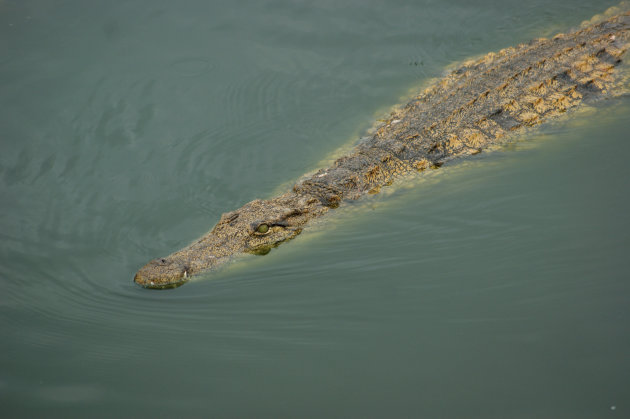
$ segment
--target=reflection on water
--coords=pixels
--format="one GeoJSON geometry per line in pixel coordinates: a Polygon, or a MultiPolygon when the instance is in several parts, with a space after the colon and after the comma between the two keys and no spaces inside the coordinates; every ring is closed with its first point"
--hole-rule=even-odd
{"type": "Polygon", "coordinates": [[[452,62],[569,28],[614,4],[610,2],[424,2],[243,2],[233,3],[129,1],[120,4],[30,0],[0,2],[1,198],[0,227],[1,343],[0,400],[9,417],[58,416],[259,416],[598,417],[627,411],[629,363],[627,255],[629,247],[628,98],[610,100],[593,110],[530,133],[521,142],[459,162],[345,208],[264,257],[248,257],[215,275],[167,292],[149,292],[132,284],[133,273],[149,259],[183,247],[210,228],[222,214],[258,197],[270,196],[357,138],[413,87],[437,76],[452,62]]]}

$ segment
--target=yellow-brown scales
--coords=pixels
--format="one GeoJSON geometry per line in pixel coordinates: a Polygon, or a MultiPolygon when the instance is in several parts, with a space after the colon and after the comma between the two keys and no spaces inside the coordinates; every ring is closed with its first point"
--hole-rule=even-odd
{"type": "Polygon", "coordinates": [[[176,286],[186,281],[191,275],[213,269],[241,253],[263,253],[300,233],[304,225],[347,200],[378,192],[400,176],[434,167],[459,156],[474,154],[493,145],[501,144],[525,127],[537,125],[566,112],[586,101],[625,92],[619,67],[629,44],[630,14],[624,13],[573,32],[504,49],[467,62],[430,86],[387,119],[368,140],[358,145],[347,155],[336,160],[333,165],[304,178],[286,193],[268,200],[255,200],[232,212],[223,215],[213,230],[191,245],[165,258],[155,259],[138,271],[134,280],[142,286],[156,288],[176,286]]]}

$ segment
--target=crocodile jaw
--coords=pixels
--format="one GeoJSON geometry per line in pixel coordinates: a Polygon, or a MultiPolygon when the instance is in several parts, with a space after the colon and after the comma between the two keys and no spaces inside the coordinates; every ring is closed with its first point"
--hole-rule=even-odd
{"type": "Polygon", "coordinates": [[[310,219],[321,215],[327,211],[317,199],[301,196],[294,193],[289,193],[270,200],[255,200],[232,212],[224,214],[211,231],[190,245],[166,257],[152,260],[139,270],[134,277],[134,282],[142,287],[160,289],[177,287],[188,281],[191,276],[210,271],[240,255],[247,253],[263,255],[280,244],[297,236],[302,230],[303,225],[310,219]]]}

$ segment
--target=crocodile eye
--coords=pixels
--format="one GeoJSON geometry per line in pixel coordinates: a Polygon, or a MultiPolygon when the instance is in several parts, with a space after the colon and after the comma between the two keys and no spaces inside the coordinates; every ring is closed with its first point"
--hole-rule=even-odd
{"type": "Polygon", "coordinates": [[[263,223],[264,224],[261,224],[257,227],[256,232],[260,234],[265,234],[269,231],[269,227],[267,224],[263,223]]]}

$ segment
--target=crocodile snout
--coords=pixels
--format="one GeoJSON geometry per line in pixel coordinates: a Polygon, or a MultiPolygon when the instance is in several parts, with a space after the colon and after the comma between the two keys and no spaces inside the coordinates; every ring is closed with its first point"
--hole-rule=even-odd
{"type": "Polygon", "coordinates": [[[163,258],[159,258],[151,261],[138,271],[134,278],[134,282],[143,287],[158,289],[178,287],[187,281],[190,274],[190,269],[180,262],[163,258]]]}

